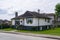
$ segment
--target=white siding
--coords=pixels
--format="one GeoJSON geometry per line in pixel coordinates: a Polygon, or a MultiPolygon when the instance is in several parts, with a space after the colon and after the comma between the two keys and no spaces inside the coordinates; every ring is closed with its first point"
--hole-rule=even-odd
{"type": "Polygon", "coordinates": [[[49,21],[49,24],[48,21],[44,21],[46,20],[41,18],[39,20],[39,26],[50,25],[51,25],[49,21]]]}
{"type": "MultiPolygon", "coordinates": [[[[29,26],[42,26],[47,25],[51,25],[51,23],[49,23],[46,21],[44,20],[46,19],[39,18],[39,25],[38,22],[38,18],[33,18],[33,23],[31,24],[27,24],[26,19],[25,17],[23,21],[23,19],[20,19],[20,25],[29,26]],[[22,20],[22,24],[21,22],[22,20]]],[[[15,25],[15,20],[12,20],[12,25],[15,25]]]]}
{"type": "MultiPolygon", "coordinates": [[[[15,20],[14,18],[12,21],[12,25],[15,25],[15,20]]],[[[21,20],[16,20],[16,21],[20,21],[21,20]]]]}
{"type": "Polygon", "coordinates": [[[46,21],[45,20],[45,19],[40,18],[39,21],[39,25],[38,22],[38,18],[33,18],[33,23],[31,24],[27,24],[26,19],[25,17],[24,21],[24,25],[27,26],[40,26],[51,25],[51,23],[49,23],[46,21]]]}
{"type": "Polygon", "coordinates": [[[37,22],[38,19],[37,18],[33,18],[33,23],[31,24],[27,24],[26,19],[25,17],[24,21],[24,25],[27,26],[38,26],[38,20],[37,22]]]}
{"type": "Polygon", "coordinates": [[[20,19],[20,25],[24,25],[24,23],[23,19],[20,19]],[[22,21],[22,22],[21,23],[21,21],[22,21]]]}
{"type": "Polygon", "coordinates": [[[15,20],[12,20],[12,25],[15,25],[15,20]]]}
{"type": "Polygon", "coordinates": [[[54,16],[47,16],[52,19],[50,21],[51,25],[54,23],[52,21],[54,20],[54,16]]]}

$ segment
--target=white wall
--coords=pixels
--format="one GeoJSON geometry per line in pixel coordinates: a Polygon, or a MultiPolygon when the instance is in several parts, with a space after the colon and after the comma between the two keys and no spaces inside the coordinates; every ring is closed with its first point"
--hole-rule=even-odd
{"type": "Polygon", "coordinates": [[[15,20],[12,20],[12,25],[15,25],[15,20]]]}
{"type": "MultiPolygon", "coordinates": [[[[12,25],[15,25],[15,20],[14,18],[12,21],[12,25]]],[[[16,20],[16,21],[20,21],[21,20],[16,20]]]]}
{"type": "Polygon", "coordinates": [[[33,18],[33,23],[31,24],[27,24],[26,19],[25,17],[24,21],[24,25],[27,26],[38,26],[38,21],[37,20],[39,19],[33,18]]]}
{"type": "Polygon", "coordinates": [[[51,18],[50,23],[53,24],[52,20],[53,21],[54,20],[54,16],[49,16],[47,17],[51,18]]]}
{"type": "Polygon", "coordinates": [[[50,21],[49,24],[47,20],[46,22],[45,19],[40,18],[39,21],[39,26],[50,25],[51,25],[50,21]]]}
{"type": "MultiPolygon", "coordinates": [[[[29,26],[38,26],[38,18],[33,18],[33,23],[31,24],[27,24],[26,19],[25,17],[24,20],[22,19],[19,20],[23,22],[21,23],[20,21],[20,25],[29,26]]],[[[45,19],[40,18],[39,21],[39,26],[50,25],[52,24],[47,22],[46,23],[45,19]]],[[[12,20],[12,25],[15,25],[15,20],[12,20]]]]}
{"type": "MultiPolygon", "coordinates": [[[[38,18],[33,18],[33,23],[31,24],[27,24],[26,19],[25,17],[24,21],[24,25],[27,26],[38,26],[38,18]]],[[[45,19],[40,18],[39,21],[39,26],[51,25],[51,23],[46,22],[45,19]]]]}
{"type": "Polygon", "coordinates": [[[22,19],[20,19],[20,25],[24,25],[24,20],[22,19]],[[21,21],[22,21],[22,22],[21,23],[21,21]]]}

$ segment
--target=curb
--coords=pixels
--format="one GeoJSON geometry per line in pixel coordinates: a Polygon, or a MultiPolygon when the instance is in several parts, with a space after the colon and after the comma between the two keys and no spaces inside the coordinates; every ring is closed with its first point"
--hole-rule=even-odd
{"type": "Polygon", "coordinates": [[[15,34],[22,35],[32,36],[37,37],[47,38],[51,39],[55,39],[60,40],[60,36],[52,36],[50,35],[38,34],[27,33],[17,32],[10,32],[4,31],[0,31],[0,32],[5,33],[15,34]]]}

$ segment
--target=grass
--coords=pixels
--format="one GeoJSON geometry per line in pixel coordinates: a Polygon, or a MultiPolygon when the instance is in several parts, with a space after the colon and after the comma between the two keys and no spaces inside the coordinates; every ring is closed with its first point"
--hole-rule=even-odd
{"type": "Polygon", "coordinates": [[[16,29],[8,28],[3,29],[1,30],[8,31],[12,31],[16,29]]]}
{"type": "Polygon", "coordinates": [[[18,30],[18,32],[22,32],[29,33],[40,34],[44,34],[55,35],[60,36],[60,28],[55,28],[57,29],[53,29],[41,31],[34,31],[22,30],[18,30]]]}
{"type": "MultiPolygon", "coordinates": [[[[17,32],[21,32],[28,33],[39,34],[44,34],[55,35],[60,36],[60,28],[57,28],[48,30],[40,31],[35,31],[23,30],[17,30],[17,32]]],[[[17,29],[8,28],[3,29],[1,30],[8,31],[12,31],[17,29]]]]}

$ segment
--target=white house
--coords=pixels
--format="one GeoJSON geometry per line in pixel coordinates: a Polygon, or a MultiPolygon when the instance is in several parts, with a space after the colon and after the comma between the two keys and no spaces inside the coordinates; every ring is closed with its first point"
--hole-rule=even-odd
{"type": "Polygon", "coordinates": [[[19,16],[18,15],[17,11],[15,17],[16,18],[12,18],[12,25],[21,25],[25,28],[23,29],[29,29],[27,30],[31,29],[30,30],[34,28],[38,30],[40,30],[49,29],[50,27],[51,25],[52,27],[52,23],[51,23],[53,19],[54,18],[49,18],[52,16],[48,17],[50,16],[43,14],[38,13],[40,12],[36,12],[26,11],[25,13],[19,16]]]}

